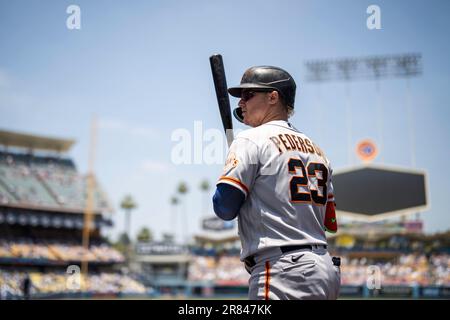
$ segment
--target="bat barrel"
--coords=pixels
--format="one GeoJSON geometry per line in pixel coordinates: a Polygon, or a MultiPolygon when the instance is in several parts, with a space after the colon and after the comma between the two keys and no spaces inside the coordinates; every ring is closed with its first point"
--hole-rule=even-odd
{"type": "Polygon", "coordinates": [[[231,111],[228,93],[227,89],[227,85],[225,71],[222,56],[219,54],[215,54],[210,57],[210,61],[214,84],[221,117],[223,126],[227,137],[228,145],[230,145],[233,139],[233,135],[232,130],[233,129],[231,111]]]}

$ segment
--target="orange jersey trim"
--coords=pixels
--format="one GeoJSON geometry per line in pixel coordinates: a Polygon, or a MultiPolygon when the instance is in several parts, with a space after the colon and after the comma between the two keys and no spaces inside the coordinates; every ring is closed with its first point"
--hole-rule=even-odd
{"type": "Polygon", "coordinates": [[[269,300],[270,284],[270,263],[271,262],[267,261],[265,263],[265,289],[264,296],[265,300],[269,300]]]}
{"type": "Polygon", "coordinates": [[[249,194],[249,190],[248,190],[247,186],[244,185],[239,179],[231,177],[225,176],[221,176],[219,179],[219,181],[223,180],[227,180],[237,184],[238,185],[243,189],[245,190],[246,194],[249,194]]]}

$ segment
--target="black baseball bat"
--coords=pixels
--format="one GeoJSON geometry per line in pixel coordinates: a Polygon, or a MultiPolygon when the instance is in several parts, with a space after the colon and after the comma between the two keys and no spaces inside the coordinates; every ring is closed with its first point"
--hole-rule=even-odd
{"type": "Polygon", "coordinates": [[[227,137],[228,146],[230,146],[234,138],[233,135],[233,127],[231,111],[229,98],[227,88],[226,78],[224,66],[222,56],[219,54],[215,54],[210,57],[210,62],[212,74],[214,82],[217,99],[221,117],[223,126],[227,137]]]}

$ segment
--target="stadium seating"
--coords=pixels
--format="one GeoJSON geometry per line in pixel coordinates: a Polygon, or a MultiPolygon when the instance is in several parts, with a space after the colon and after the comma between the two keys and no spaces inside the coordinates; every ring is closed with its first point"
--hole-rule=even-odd
{"type": "Polygon", "coordinates": [[[247,285],[249,276],[238,257],[234,256],[223,256],[219,258],[200,256],[196,256],[191,262],[189,266],[189,274],[188,279],[191,281],[207,281],[219,284],[230,284],[247,285]]]}
{"type": "MultiPolygon", "coordinates": [[[[348,259],[346,256],[342,257],[341,271],[341,281],[342,285],[365,285],[368,278],[373,267],[379,268],[382,277],[381,281],[383,285],[437,285],[450,286],[450,255],[446,254],[440,254],[432,255],[428,258],[424,255],[408,254],[410,255],[402,255],[395,261],[370,261],[366,258],[356,259],[348,259]]],[[[237,256],[224,256],[217,258],[201,256],[196,256],[191,263],[189,269],[189,280],[194,282],[211,281],[217,284],[247,284],[249,276],[246,272],[242,263],[237,256]]]]}
{"type": "Polygon", "coordinates": [[[109,262],[120,263],[124,261],[123,255],[116,250],[105,244],[95,245],[91,245],[88,251],[79,245],[59,243],[49,244],[39,243],[32,243],[29,239],[28,241],[14,242],[0,241],[0,258],[35,259],[53,261],[64,261],[68,262],[77,261],[81,261],[85,257],[90,262],[109,262]]]}
{"type": "MultiPolygon", "coordinates": [[[[80,275],[80,282],[75,284],[69,281],[71,275],[63,273],[43,273],[31,271],[28,274],[32,283],[31,292],[32,295],[48,294],[78,292],[87,292],[97,294],[145,294],[147,290],[143,285],[129,276],[116,273],[106,273],[90,274],[87,278],[86,287],[81,286],[82,278],[80,275]]],[[[0,295],[4,298],[11,296],[22,297],[22,292],[21,285],[26,275],[26,272],[15,272],[5,271],[0,269],[0,295]]]]}
{"type": "Polygon", "coordinates": [[[370,261],[365,258],[357,259],[348,259],[343,256],[341,271],[341,283],[344,285],[364,285],[368,276],[373,268],[379,268],[383,285],[439,285],[450,286],[450,256],[445,254],[432,255],[429,259],[424,255],[410,255],[401,255],[396,263],[390,262],[382,262],[370,261]]]}
{"type": "Polygon", "coordinates": [[[32,203],[36,205],[49,206],[54,206],[56,205],[55,201],[29,168],[29,167],[22,165],[8,165],[0,164],[0,176],[3,183],[7,188],[8,191],[14,198],[19,199],[19,202],[32,203]]]}
{"type": "Polygon", "coordinates": [[[106,294],[144,294],[148,291],[141,283],[117,270],[117,264],[125,262],[124,256],[102,240],[100,228],[108,224],[108,219],[102,214],[110,212],[109,203],[98,183],[94,180],[94,210],[102,215],[96,215],[89,248],[81,246],[80,230],[83,226],[83,220],[87,197],[87,178],[78,173],[72,160],[49,156],[35,155],[0,151],[0,300],[4,298],[22,299],[22,284],[27,274],[32,282],[31,296],[35,298],[44,297],[65,297],[71,293],[106,294]],[[65,272],[68,265],[80,266],[83,259],[88,260],[90,273],[87,277],[82,288],[70,285],[71,274],[65,272]]]}
{"type": "MultiPolygon", "coordinates": [[[[47,207],[53,207],[83,211],[86,205],[87,193],[87,179],[78,173],[72,161],[68,159],[61,159],[49,157],[42,157],[20,154],[0,152],[0,203],[28,205],[36,207],[42,206],[47,207]]],[[[94,192],[94,208],[109,209],[109,205],[105,195],[98,184],[99,183],[95,183],[94,192]]]]}

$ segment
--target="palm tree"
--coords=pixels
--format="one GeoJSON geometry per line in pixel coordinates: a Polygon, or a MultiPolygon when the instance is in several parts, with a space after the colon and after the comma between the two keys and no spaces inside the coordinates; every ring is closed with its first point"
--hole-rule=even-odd
{"type": "Polygon", "coordinates": [[[128,195],[123,198],[123,199],[120,205],[123,210],[124,208],[125,214],[125,232],[127,236],[127,242],[128,240],[127,247],[128,247],[127,254],[127,258],[129,261],[129,253],[131,242],[130,232],[131,218],[131,211],[137,207],[137,205],[131,196],[132,195],[128,195]]]}
{"type": "Polygon", "coordinates": [[[188,188],[185,182],[180,182],[178,186],[178,192],[182,195],[186,194],[188,192],[188,188]]]}
{"type": "Polygon", "coordinates": [[[207,214],[207,206],[208,201],[207,197],[208,195],[208,191],[209,191],[211,186],[208,180],[204,179],[200,184],[200,189],[203,193],[202,210],[202,214],[207,214]]]}
{"type": "Polygon", "coordinates": [[[184,182],[180,182],[178,186],[177,190],[180,195],[180,198],[183,199],[182,203],[183,211],[183,215],[184,227],[182,228],[183,232],[183,241],[187,241],[188,227],[188,222],[186,208],[186,200],[185,196],[188,191],[189,191],[188,188],[187,184],[184,182]]]}
{"type": "Polygon", "coordinates": [[[141,242],[150,242],[153,240],[153,236],[152,233],[149,228],[145,227],[142,227],[138,233],[137,238],[138,241],[141,242]]]}

